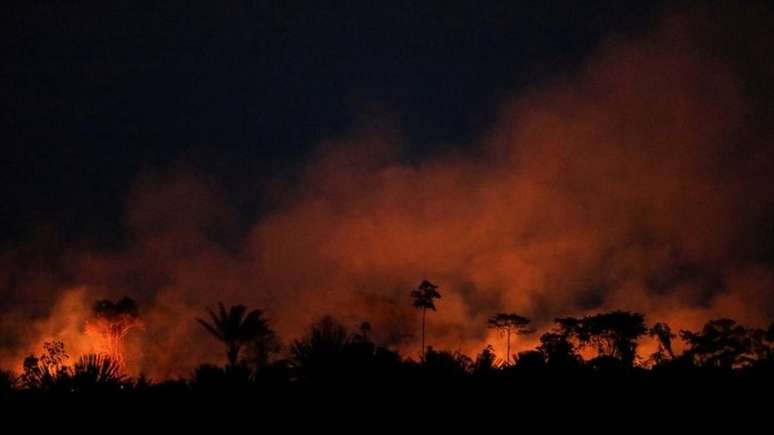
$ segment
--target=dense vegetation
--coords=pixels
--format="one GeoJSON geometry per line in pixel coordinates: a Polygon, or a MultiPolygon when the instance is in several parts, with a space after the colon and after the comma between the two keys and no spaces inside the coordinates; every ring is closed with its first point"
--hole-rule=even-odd
{"type": "MultiPolygon", "coordinates": [[[[310,326],[307,334],[283,347],[262,312],[239,305],[228,308],[220,303],[217,310],[208,310],[209,318],[196,320],[223,345],[225,366],[202,364],[186,379],[152,381],[142,376],[133,380],[122,373],[120,359],[105,355],[83,355],[72,363],[63,342],[47,342],[41,354],[26,357],[22,374],[0,372],[0,396],[7,398],[59,397],[63,395],[150,397],[173,395],[191,397],[243,394],[265,399],[268,393],[277,395],[310,392],[355,390],[376,395],[388,391],[445,392],[499,395],[508,403],[531,404],[550,402],[560,406],[567,401],[577,407],[608,400],[613,404],[633,407],[672,404],[738,406],[756,390],[769,394],[774,368],[774,323],[767,330],[745,327],[728,318],[709,321],[701,330],[674,332],[665,322],[648,326],[643,314],[620,311],[605,312],[583,317],[557,317],[554,328],[542,334],[537,348],[514,355],[497,356],[489,346],[473,357],[455,351],[437,350],[428,346],[417,361],[372,341],[371,323],[363,322],[356,331],[350,331],[330,315],[310,326]],[[639,341],[648,335],[658,342],[657,351],[644,357],[637,353],[639,341]],[[683,340],[682,352],[675,352],[674,341],[683,340]],[[582,355],[595,355],[585,360],[582,355]]],[[[501,331],[510,348],[511,336],[533,333],[526,318],[514,313],[494,313],[488,325],[501,331]]],[[[414,305],[423,312],[436,309],[432,299],[441,298],[436,286],[426,282],[413,291],[414,305]]],[[[136,304],[123,301],[134,318],[138,317],[136,304]]],[[[96,314],[104,313],[105,300],[94,305],[96,314]]],[[[125,319],[114,313],[113,318],[125,323],[125,319]]]]}

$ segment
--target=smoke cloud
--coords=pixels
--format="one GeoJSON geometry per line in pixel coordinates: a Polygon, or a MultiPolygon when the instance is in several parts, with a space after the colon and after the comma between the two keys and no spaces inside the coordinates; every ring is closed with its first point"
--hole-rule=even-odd
{"type": "MultiPolygon", "coordinates": [[[[666,321],[676,328],[697,328],[708,319],[724,316],[758,327],[774,319],[774,213],[772,109],[774,71],[759,60],[773,51],[770,10],[753,6],[740,10],[670,11],[647,34],[609,37],[579,69],[562,77],[551,77],[518,95],[504,96],[497,120],[477,141],[415,161],[404,150],[402,136],[394,130],[366,128],[324,142],[296,180],[274,187],[272,207],[244,232],[234,235],[241,218],[213,179],[189,169],[154,170],[140,175],[127,200],[121,246],[98,249],[61,245],[52,229],[36,231],[36,236],[0,251],[0,313],[0,346],[3,365],[18,369],[22,357],[53,337],[63,339],[71,353],[90,351],[94,344],[80,332],[91,303],[97,298],[129,296],[138,300],[147,329],[129,335],[127,363],[132,370],[159,378],[186,374],[201,361],[221,362],[223,350],[193,319],[219,301],[263,308],[285,341],[299,336],[312,321],[329,312],[353,328],[365,319],[372,323],[374,339],[415,356],[418,352],[418,314],[410,305],[409,290],[425,278],[441,286],[437,312],[428,315],[428,344],[473,353],[491,342],[501,354],[502,340],[486,326],[486,318],[496,311],[513,311],[531,318],[539,329],[549,328],[554,317],[617,309],[645,312],[649,322],[666,321]]],[[[516,344],[515,350],[535,344],[536,336],[516,344]]]]}

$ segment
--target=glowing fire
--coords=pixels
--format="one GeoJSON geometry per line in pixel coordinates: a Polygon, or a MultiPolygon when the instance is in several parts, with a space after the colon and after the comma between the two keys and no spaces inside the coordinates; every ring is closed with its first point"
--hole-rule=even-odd
{"type": "Polygon", "coordinates": [[[125,298],[116,303],[106,300],[99,301],[93,306],[94,317],[88,320],[86,326],[86,332],[101,337],[106,349],[105,353],[122,367],[126,364],[123,349],[123,340],[132,329],[145,327],[139,316],[136,304],[131,299],[125,298]]]}
{"type": "MultiPolygon", "coordinates": [[[[129,193],[120,231],[128,236],[125,247],[97,252],[63,246],[59,265],[24,253],[50,251],[47,238],[0,247],[0,290],[12,299],[0,310],[0,336],[18,345],[0,349],[0,367],[18,365],[29,352],[37,352],[45,341],[63,340],[73,356],[102,350],[123,363],[125,356],[157,379],[189,371],[199,363],[218,360],[222,351],[194,320],[217,300],[264,309],[278,335],[288,340],[301,336],[318,317],[329,313],[352,327],[369,320],[372,339],[416,358],[422,322],[405,291],[425,276],[440,284],[443,299],[427,324],[427,344],[437,349],[456,349],[472,356],[491,343],[500,359],[535,347],[556,316],[580,316],[617,309],[645,313],[648,323],[665,322],[675,331],[699,328],[711,318],[730,317],[750,326],[767,326],[774,313],[774,272],[771,267],[771,218],[774,207],[774,152],[769,110],[759,115],[760,100],[748,100],[756,89],[744,74],[748,60],[722,55],[701,16],[670,15],[653,33],[606,41],[581,70],[503,101],[493,124],[464,147],[416,159],[400,155],[404,138],[397,132],[365,129],[325,141],[301,173],[269,185],[266,212],[251,222],[210,177],[184,168],[162,168],[139,175],[129,193]],[[143,321],[128,312],[99,315],[87,307],[108,289],[149,301],[143,308],[143,321]],[[528,316],[537,332],[508,341],[487,327],[487,318],[502,309],[528,316]],[[145,322],[150,330],[135,348],[125,337],[145,322]],[[236,221],[246,223],[244,235],[234,230],[236,221]]],[[[768,36],[770,27],[738,18],[723,25],[768,36]]],[[[659,343],[645,336],[641,356],[656,352],[659,343]]],[[[760,73],[759,56],[750,56],[750,72],[760,73]]],[[[740,46],[748,53],[767,47],[757,43],[740,46]]]]}

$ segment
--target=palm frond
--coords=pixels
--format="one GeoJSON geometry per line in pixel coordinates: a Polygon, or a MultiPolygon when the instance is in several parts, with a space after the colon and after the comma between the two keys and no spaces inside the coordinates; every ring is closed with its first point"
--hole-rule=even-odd
{"type": "Polygon", "coordinates": [[[214,336],[220,340],[224,340],[224,337],[220,330],[216,325],[212,325],[206,321],[200,318],[196,318],[197,322],[198,322],[209,332],[214,336]]]}

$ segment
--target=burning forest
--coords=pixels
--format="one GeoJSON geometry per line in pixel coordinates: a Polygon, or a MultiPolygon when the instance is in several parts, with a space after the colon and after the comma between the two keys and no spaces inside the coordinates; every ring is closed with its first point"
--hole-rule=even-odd
{"type": "Polygon", "coordinates": [[[40,30],[30,40],[18,22],[4,30],[18,67],[7,67],[18,84],[8,88],[17,113],[0,126],[9,139],[0,252],[0,396],[57,391],[194,392],[341,384],[529,385],[537,391],[569,376],[582,385],[598,377],[658,385],[669,376],[683,376],[699,399],[707,375],[732,388],[736,379],[770,379],[774,371],[774,68],[774,10],[764,2],[706,5],[645,1],[630,9],[593,2],[594,7],[567,6],[574,14],[523,7],[396,11],[338,10],[329,14],[349,23],[334,32],[316,12],[254,7],[208,9],[179,22],[188,37],[159,31],[155,20],[170,11],[127,9],[137,26],[108,25],[71,10],[58,28],[48,6],[19,6],[12,15],[40,19],[40,30]],[[106,36],[103,47],[81,27],[106,36]],[[46,90],[32,90],[26,75],[46,90]]]}

